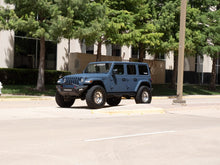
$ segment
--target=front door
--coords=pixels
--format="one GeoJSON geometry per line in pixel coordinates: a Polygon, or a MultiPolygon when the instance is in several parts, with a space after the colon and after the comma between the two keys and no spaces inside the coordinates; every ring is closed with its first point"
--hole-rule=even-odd
{"type": "Polygon", "coordinates": [[[110,86],[111,92],[121,93],[119,92],[126,92],[126,85],[127,81],[124,69],[124,65],[122,64],[115,64],[113,68],[113,71],[111,79],[110,77],[111,83],[111,88],[110,86]]]}

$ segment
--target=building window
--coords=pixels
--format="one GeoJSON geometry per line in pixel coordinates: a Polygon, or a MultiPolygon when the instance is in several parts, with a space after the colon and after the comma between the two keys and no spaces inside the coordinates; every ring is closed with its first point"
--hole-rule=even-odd
{"type": "MultiPolygon", "coordinates": [[[[14,66],[16,68],[28,68],[32,69],[34,68],[38,68],[39,64],[40,44],[40,43],[39,39],[32,38],[30,37],[24,37],[26,36],[25,33],[19,32],[15,34],[15,47],[14,66]]],[[[46,50],[45,55],[45,69],[54,70],[56,69],[57,49],[57,45],[55,42],[47,41],[45,43],[46,50]]]]}
{"type": "Polygon", "coordinates": [[[136,47],[132,46],[131,58],[138,58],[139,56],[139,51],[138,47],[136,47]]]}
{"type": "Polygon", "coordinates": [[[157,59],[161,59],[161,60],[165,59],[165,54],[163,53],[158,53],[157,58],[157,59]]]}
{"type": "Polygon", "coordinates": [[[86,54],[94,54],[94,45],[87,46],[86,44],[86,54]]]}
{"type": "Polygon", "coordinates": [[[113,43],[112,48],[112,56],[119,56],[120,58],[121,54],[121,46],[119,45],[114,45],[113,43]]]}
{"type": "Polygon", "coordinates": [[[196,56],[195,63],[195,71],[198,72],[202,73],[203,71],[203,56],[196,56]]]}

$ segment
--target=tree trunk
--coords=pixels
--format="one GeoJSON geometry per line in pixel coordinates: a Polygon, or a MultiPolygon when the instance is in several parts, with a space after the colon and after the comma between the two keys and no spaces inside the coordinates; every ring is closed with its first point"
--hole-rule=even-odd
{"type": "Polygon", "coordinates": [[[139,60],[137,61],[142,62],[143,62],[145,57],[145,49],[144,44],[140,43],[139,46],[139,60]]]}
{"type": "Polygon", "coordinates": [[[97,54],[96,61],[101,61],[101,50],[102,42],[100,40],[98,43],[97,54]]]}
{"type": "Polygon", "coordinates": [[[169,86],[173,89],[177,88],[176,87],[177,76],[178,66],[178,52],[176,51],[174,51],[174,68],[172,74],[171,85],[169,86]]]}
{"type": "Polygon", "coordinates": [[[217,59],[218,58],[214,57],[212,59],[213,62],[212,67],[211,79],[210,86],[209,85],[210,90],[216,90],[216,65],[217,59]]]}
{"type": "Polygon", "coordinates": [[[36,89],[40,91],[43,91],[45,88],[45,81],[44,77],[45,63],[45,39],[46,38],[42,37],[40,39],[40,58],[39,65],[38,76],[37,85],[36,89]]]}

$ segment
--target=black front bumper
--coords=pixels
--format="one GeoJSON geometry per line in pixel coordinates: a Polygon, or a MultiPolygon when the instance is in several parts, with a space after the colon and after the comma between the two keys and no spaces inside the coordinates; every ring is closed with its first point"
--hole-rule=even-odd
{"type": "Polygon", "coordinates": [[[74,85],[70,87],[71,86],[60,85],[56,85],[56,88],[59,93],[63,96],[71,96],[80,97],[88,87],[89,86],[82,86],[74,85]]]}

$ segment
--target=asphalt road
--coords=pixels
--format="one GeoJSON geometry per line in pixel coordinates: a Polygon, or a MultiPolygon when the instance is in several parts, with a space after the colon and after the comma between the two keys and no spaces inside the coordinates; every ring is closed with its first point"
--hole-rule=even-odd
{"type": "Polygon", "coordinates": [[[146,105],[136,105],[134,100],[123,100],[120,106],[114,107],[107,106],[100,110],[92,110],[87,108],[85,102],[78,100],[72,108],[59,108],[56,104],[53,98],[48,97],[24,99],[0,99],[0,164],[5,165],[58,165],[62,164],[67,165],[136,165],[141,164],[164,165],[220,165],[220,96],[194,96],[185,98],[187,105],[172,105],[172,99],[166,98],[153,98],[152,104],[146,105]]]}

